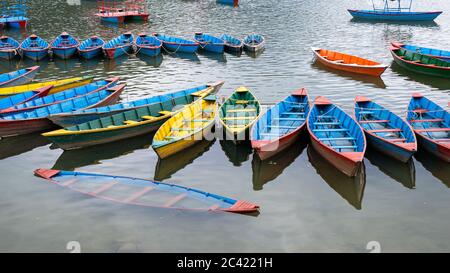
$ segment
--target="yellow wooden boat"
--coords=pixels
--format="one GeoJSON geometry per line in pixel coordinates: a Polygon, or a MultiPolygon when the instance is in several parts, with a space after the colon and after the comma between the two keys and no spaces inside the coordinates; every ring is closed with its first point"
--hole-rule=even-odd
{"type": "Polygon", "coordinates": [[[187,106],[164,123],[156,133],[153,140],[152,147],[161,159],[168,157],[181,151],[189,147],[206,138],[208,139],[212,134],[212,130],[215,124],[216,100],[215,95],[210,95],[187,106]]]}
{"type": "Polygon", "coordinates": [[[33,91],[43,87],[53,85],[53,87],[48,94],[52,94],[69,89],[75,88],[81,86],[91,83],[93,81],[93,77],[88,77],[84,76],[82,77],[77,77],[51,81],[35,83],[17,86],[0,88],[0,96],[4,96],[15,95],[19,93],[25,93],[23,92],[33,91]]]}

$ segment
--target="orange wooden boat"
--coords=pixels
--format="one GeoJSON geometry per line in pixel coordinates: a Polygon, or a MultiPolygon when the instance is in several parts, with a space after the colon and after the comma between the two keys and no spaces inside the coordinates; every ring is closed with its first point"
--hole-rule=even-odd
{"type": "Polygon", "coordinates": [[[387,68],[387,66],[377,62],[359,57],[338,52],[319,48],[312,47],[311,48],[316,56],[316,60],[326,66],[331,68],[348,72],[379,77],[387,68]]]}

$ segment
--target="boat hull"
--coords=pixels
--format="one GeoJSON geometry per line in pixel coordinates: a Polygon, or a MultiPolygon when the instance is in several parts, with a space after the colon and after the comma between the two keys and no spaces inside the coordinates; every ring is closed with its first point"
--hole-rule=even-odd
{"type": "Polygon", "coordinates": [[[23,50],[23,56],[27,58],[31,59],[35,61],[39,61],[47,57],[48,55],[48,49],[41,50],[37,51],[32,51],[24,49],[23,50]]]}
{"type": "Polygon", "coordinates": [[[450,78],[450,69],[441,69],[437,66],[433,67],[423,65],[415,64],[405,61],[401,59],[396,55],[392,49],[391,53],[393,57],[396,64],[397,64],[403,68],[413,72],[427,75],[432,76],[447,78],[450,78]]]}
{"type": "Polygon", "coordinates": [[[77,51],[76,47],[72,48],[66,49],[60,49],[54,48],[52,49],[53,55],[61,59],[69,59],[73,57],[76,53],[77,51]]]}
{"type": "Polygon", "coordinates": [[[219,45],[203,43],[200,43],[200,46],[201,50],[219,54],[224,52],[224,45],[219,45]]]}
{"type": "Polygon", "coordinates": [[[450,162],[450,142],[447,142],[447,144],[438,144],[435,142],[425,137],[421,134],[420,133],[416,133],[417,139],[420,146],[437,157],[447,162],[450,162]]]}
{"type": "Polygon", "coordinates": [[[164,48],[168,50],[168,51],[184,53],[195,53],[198,49],[199,46],[197,45],[184,45],[172,43],[168,43],[163,41],[163,44],[164,48]]]}
{"type": "Polygon", "coordinates": [[[405,163],[409,161],[415,152],[417,150],[411,150],[405,149],[399,146],[387,141],[385,141],[381,138],[375,137],[370,134],[366,133],[366,137],[369,145],[380,152],[393,158],[400,161],[405,163]]]}
{"type": "Polygon", "coordinates": [[[294,132],[281,138],[277,141],[272,141],[264,145],[261,141],[255,140],[251,141],[252,146],[255,150],[261,160],[266,160],[284,151],[291,146],[300,139],[302,132],[304,132],[305,124],[294,132]]]}
{"type": "Polygon", "coordinates": [[[104,50],[106,57],[110,59],[114,59],[119,57],[123,55],[127,55],[131,53],[132,52],[132,48],[131,44],[126,46],[111,48],[105,48],[104,50]]]}
{"type": "Polygon", "coordinates": [[[148,48],[137,46],[137,50],[139,54],[141,54],[152,57],[159,55],[161,52],[161,47],[153,48],[148,48]]]}
{"type": "Polygon", "coordinates": [[[436,18],[442,13],[441,11],[433,12],[378,12],[367,10],[349,10],[348,11],[354,18],[359,19],[367,20],[390,21],[432,21],[436,18]]]}
{"type": "Polygon", "coordinates": [[[19,55],[17,50],[10,50],[6,51],[0,51],[0,58],[6,60],[12,60],[14,59],[19,55]]]}

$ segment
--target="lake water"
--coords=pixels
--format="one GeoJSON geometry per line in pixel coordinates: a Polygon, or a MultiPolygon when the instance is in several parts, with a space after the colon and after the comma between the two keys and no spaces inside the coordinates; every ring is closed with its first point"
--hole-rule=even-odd
{"type": "MultiPolygon", "coordinates": [[[[400,164],[370,150],[365,160],[365,172],[353,180],[343,176],[315,153],[305,140],[269,162],[259,162],[248,147],[236,147],[225,142],[201,143],[181,156],[160,162],[150,146],[152,135],[77,151],[64,152],[59,149],[51,149],[45,139],[37,135],[0,140],[0,251],[66,252],[67,241],[79,241],[83,252],[221,252],[270,252],[342,251],[347,252],[367,252],[366,245],[369,241],[379,241],[383,251],[450,251],[450,170],[449,165],[425,153],[418,153],[411,164],[400,164]],[[256,203],[262,207],[258,216],[217,213],[184,212],[122,205],[84,196],[33,177],[34,168],[52,168],[123,175],[162,180],[256,203]]],[[[240,37],[253,32],[263,34],[267,40],[266,52],[255,58],[244,53],[239,57],[227,54],[220,56],[200,54],[193,58],[165,54],[157,59],[143,59],[132,56],[113,61],[67,61],[43,62],[37,79],[44,80],[90,74],[98,78],[120,76],[128,85],[122,96],[123,100],[140,98],[164,91],[174,91],[220,80],[226,81],[219,95],[229,95],[238,86],[245,85],[264,102],[274,102],[301,87],[306,87],[312,99],[323,94],[350,113],[355,95],[364,95],[403,115],[412,92],[421,92],[441,105],[446,105],[450,97],[450,80],[413,75],[393,64],[378,80],[329,71],[312,63],[311,45],[367,57],[392,65],[392,59],[388,50],[389,42],[396,40],[440,48],[450,48],[450,1],[416,1],[416,9],[445,10],[435,23],[417,24],[370,23],[353,21],[345,9],[370,7],[367,1],[292,0],[242,0],[239,8],[216,4],[214,0],[184,1],[149,1],[151,15],[149,23],[132,23],[117,27],[102,24],[94,17],[96,1],[81,1],[83,6],[70,6],[65,1],[43,0],[30,3],[30,25],[26,31],[6,31],[7,35],[22,39],[33,32],[50,41],[64,30],[82,39],[94,34],[108,39],[128,30],[136,34],[143,31],[164,33],[191,37],[196,30],[216,34],[228,33],[240,37]]],[[[0,62],[1,73],[35,64],[29,61],[9,63],[0,62]]]]}

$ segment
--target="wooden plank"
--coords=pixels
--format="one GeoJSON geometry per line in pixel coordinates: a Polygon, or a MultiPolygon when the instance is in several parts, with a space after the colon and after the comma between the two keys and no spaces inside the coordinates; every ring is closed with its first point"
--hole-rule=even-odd
{"type": "Polygon", "coordinates": [[[424,119],[412,120],[409,122],[418,123],[433,122],[440,122],[444,121],[444,119],[438,118],[434,119],[424,119]]]}
{"type": "Polygon", "coordinates": [[[256,112],[256,109],[254,108],[252,109],[235,109],[227,110],[228,113],[245,112],[256,112]]]}
{"type": "Polygon", "coordinates": [[[115,181],[113,181],[113,182],[102,185],[102,186],[95,190],[90,192],[90,194],[94,194],[95,195],[100,194],[100,193],[105,191],[111,188],[115,185],[119,183],[115,181]]]}
{"type": "Polygon", "coordinates": [[[164,207],[170,207],[172,206],[183,199],[187,196],[187,193],[184,193],[180,194],[169,200],[164,204],[164,207]]]}
{"type": "Polygon", "coordinates": [[[415,131],[420,132],[446,132],[450,131],[450,128],[428,128],[426,129],[415,129],[415,131]]]}
{"type": "Polygon", "coordinates": [[[257,117],[253,116],[246,116],[242,117],[228,117],[222,119],[224,120],[245,120],[254,119],[257,117]]]}
{"type": "Polygon", "coordinates": [[[351,137],[338,137],[334,138],[333,137],[329,138],[319,138],[320,141],[329,141],[344,140],[355,140],[355,138],[351,137]]]}
{"type": "Polygon", "coordinates": [[[365,120],[361,121],[358,122],[362,123],[387,123],[391,121],[389,120],[365,120]]]}
{"type": "Polygon", "coordinates": [[[140,191],[137,192],[133,194],[127,198],[122,201],[122,202],[127,203],[133,202],[134,201],[141,197],[147,193],[153,190],[155,188],[153,187],[146,187],[140,191]]]}
{"type": "Polygon", "coordinates": [[[389,132],[400,132],[403,130],[396,128],[392,128],[390,129],[378,129],[366,130],[369,132],[374,133],[389,132]]]}

